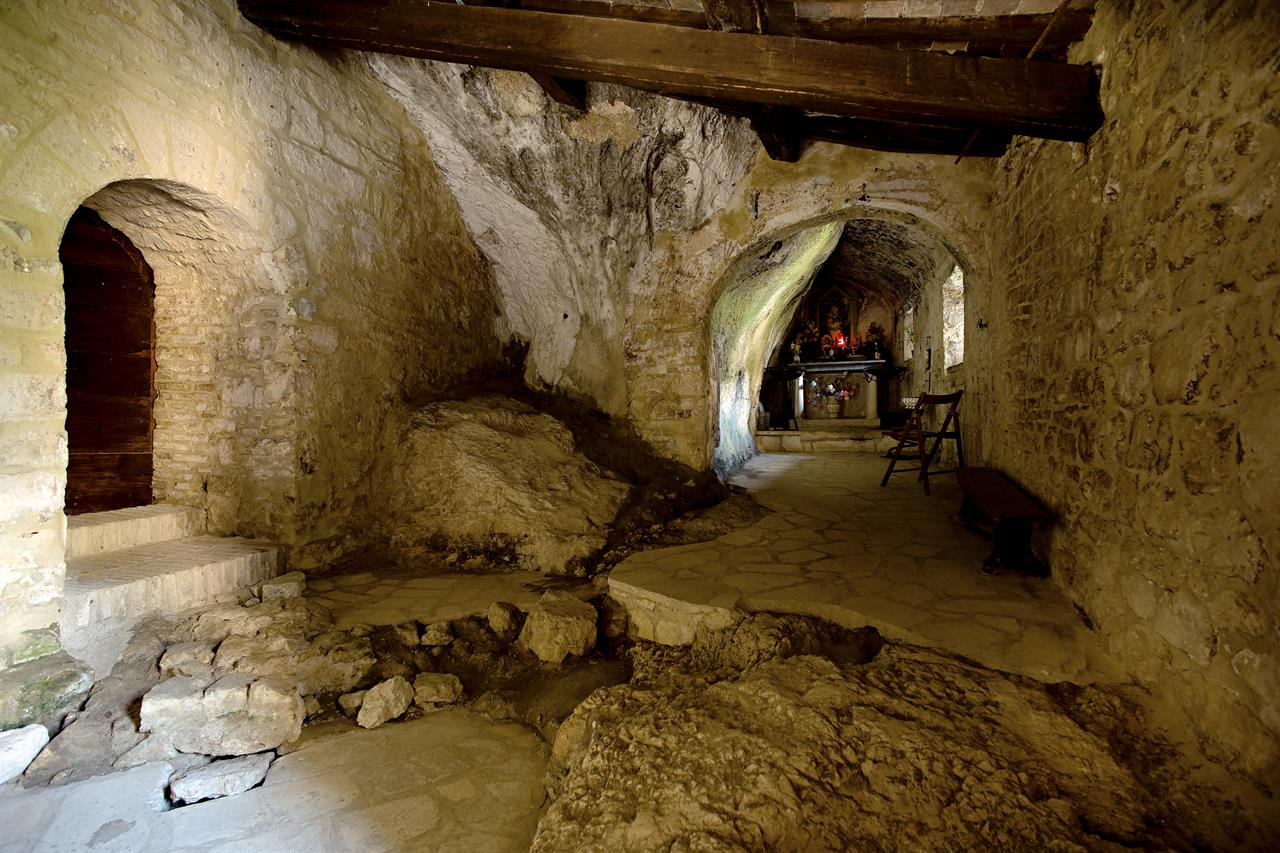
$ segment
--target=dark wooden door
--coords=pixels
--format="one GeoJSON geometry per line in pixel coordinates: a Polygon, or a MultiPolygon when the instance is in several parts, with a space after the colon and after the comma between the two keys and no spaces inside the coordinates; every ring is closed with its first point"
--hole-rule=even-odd
{"type": "Polygon", "coordinates": [[[65,507],[68,515],[151,504],[152,499],[154,368],[154,279],[148,263],[126,236],[103,221],[94,211],[81,207],[70,220],[60,248],[66,300],[66,329],[69,460],[65,507]]]}

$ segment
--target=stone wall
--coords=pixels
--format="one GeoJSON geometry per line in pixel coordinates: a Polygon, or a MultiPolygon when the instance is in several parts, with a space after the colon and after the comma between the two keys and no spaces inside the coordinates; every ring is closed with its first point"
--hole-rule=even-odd
{"type": "Polygon", "coordinates": [[[492,274],[468,235],[418,131],[361,62],[278,42],[241,20],[231,0],[126,0],[105,5],[65,1],[4,4],[0,11],[0,62],[5,78],[0,125],[0,647],[27,629],[56,623],[62,584],[65,525],[61,502],[66,468],[63,308],[58,248],[65,221],[86,199],[136,242],[156,270],[158,343],[157,497],[207,508],[212,531],[272,537],[292,546],[294,563],[312,565],[357,544],[376,447],[395,427],[400,404],[497,360],[492,274]]]}
{"type": "Polygon", "coordinates": [[[986,460],[1008,470],[1059,513],[1050,559],[1056,577],[1090,616],[1115,654],[1140,678],[1159,685],[1188,713],[1214,755],[1275,784],[1280,726],[1280,453],[1274,416],[1280,411],[1280,100],[1280,5],[1242,2],[1103,4],[1075,60],[1104,63],[1102,95],[1107,124],[1086,146],[1019,140],[997,169],[989,234],[990,268],[998,273],[998,286],[976,293],[991,330],[969,349],[965,370],[985,383],[973,401],[989,438],[986,460]]]}

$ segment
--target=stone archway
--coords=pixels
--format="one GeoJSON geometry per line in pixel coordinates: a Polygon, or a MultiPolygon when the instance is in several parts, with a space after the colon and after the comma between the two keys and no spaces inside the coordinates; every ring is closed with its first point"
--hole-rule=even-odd
{"type": "MultiPolygon", "coordinates": [[[[896,210],[861,208],[818,217],[758,238],[731,261],[710,290],[714,298],[707,322],[708,434],[715,467],[724,474],[754,454],[754,417],[763,366],[784,335],[800,298],[823,262],[866,263],[869,278],[897,279],[893,282],[867,283],[871,291],[920,290],[942,282],[937,272],[949,273],[959,254],[937,227],[912,214],[896,210]],[[946,260],[945,264],[920,263],[923,257],[946,260]],[[847,250],[848,242],[861,243],[847,250]]],[[[912,388],[924,378],[924,367],[917,363],[910,372],[912,388]]]]}
{"type": "Polygon", "coordinates": [[[279,402],[292,388],[293,343],[285,328],[292,322],[287,296],[288,276],[272,256],[263,253],[258,234],[241,215],[213,195],[179,182],[143,179],[111,183],[85,199],[84,206],[130,240],[154,272],[155,298],[153,500],[207,511],[209,532],[279,535],[279,520],[273,517],[284,471],[292,472],[293,417],[279,402]]]}

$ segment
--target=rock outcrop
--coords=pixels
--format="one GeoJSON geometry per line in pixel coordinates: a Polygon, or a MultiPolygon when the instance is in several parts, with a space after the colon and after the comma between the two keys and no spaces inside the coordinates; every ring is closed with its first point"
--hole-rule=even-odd
{"type": "Polygon", "coordinates": [[[454,547],[509,548],[527,568],[561,574],[605,545],[608,530],[631,488],[577,452],[573,435],[561,421],[508,397],[489,395],[433,404],[416,411],[393,453],[390,489],[398,496],[385,523],[393,546],[408,551],[436,538],[454,547]]]}
{"type": "Polygon", "coordinates": [[[415,678],[413,683],[415,704],[425,709],[432,709],[439,706],[456,702],[463,695],[463,685],[456,675],[444,673],[420,673],[415,678]]]}
{"type": "Polygon", "coordinates": [[[1115,759],[1106,740],[1078,726],[1043,686],[921,649],[887,645],[871,663],[843,666],[813,655],[770,660],[720,681],[668,678],[598,690],[564,723],[556,739],[552,760],[567,773],[562,790],[540,824],[533,850],[783,849],[796,850],[983,848],[1077,850],[1153,843],[1154,803],[1136,777],[1115,759]]]}
{"type": "Polygon", "coordinates": [[[143,697],[141,707],[141,731],[158,734],[181,752],[218,756],[243,755],[276,748],[298,738],[305,715],[305,706],[296,688],[284,680],[276,678],[258,678],[242,674],[229,674],[214,682],[188,677],[177,677],[161,682],[143,697]]]}

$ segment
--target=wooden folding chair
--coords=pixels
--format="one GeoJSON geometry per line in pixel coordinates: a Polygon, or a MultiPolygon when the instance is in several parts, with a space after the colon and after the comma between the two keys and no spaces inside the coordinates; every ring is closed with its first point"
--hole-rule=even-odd
{"type": "Polygon", "coordinates": [[[882,435],[896,439],[898,444],[889,455],[890,461],[881,483],[882,487],[886,487],[891,475],[897,472],[919,471],[918,479],[922,482],[925,495],[930,495],[929,474],[951,473],[957,469],[930,471],[944,438],[955,442],[959,468],[965,466],[958,411],[958,406],[964,391],[958,391],[948,394],[921,394],[905,425],[899,429],[884,431],[882,435]],[[926,429],[925,420],[932,422],[933,409],[943,406],[947,407],[946,414],[938,430],[926,429]],[[898,462],[903,458],[920,460],[918,467],[898,468],[898,462]],[[929,439],[933,439],[932,446],[925,448],[929,439]]]}

